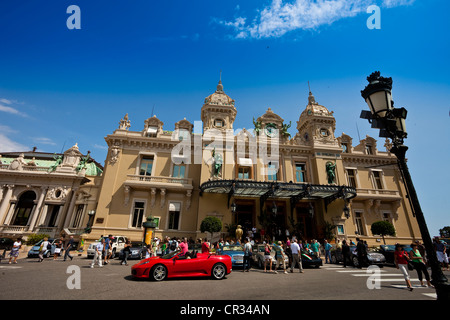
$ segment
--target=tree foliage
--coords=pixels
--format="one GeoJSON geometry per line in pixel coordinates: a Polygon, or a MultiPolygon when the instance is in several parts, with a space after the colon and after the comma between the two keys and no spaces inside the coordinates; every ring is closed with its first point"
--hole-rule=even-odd
{"type": "Polygon", "coordinates": [[[396,235],[396,231],[394,227],[390,222],[386,221],[376,221],[378,222],[374,222],[371,226],[371,230],[372,234],[377,235],[381,235],[383,239],[384,245],[385,243],[385,236],[394,236],[396,235]]]}
{"type": "Polygon", "coordinates": [[[201,222],[201,226],[200,227],[201,232],[211,232],[209,233],[220,232],[222,229],[222,223],[220,219],[216,217],[210,216],[208,217],[207,217],[201,222]]]}
{"type": "Polygon", "coordinates": [[[445,227],[439,230],[440,236],[444,238],[450,238],[450,226],[445,226],[445,227]]]}

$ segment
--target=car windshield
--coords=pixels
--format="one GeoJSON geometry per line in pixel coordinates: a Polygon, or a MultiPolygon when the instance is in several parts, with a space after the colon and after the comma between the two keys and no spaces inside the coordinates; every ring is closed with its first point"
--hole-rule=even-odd
{"type": "Polygon", "coordinates": [[[381,245],[380,247],[385,251],[395,251],[395,245],[381,245]]]}
{"type": "Polygon", "coordinates": [[[141,242],[132,242],[131,245],[131,247],[136,248],[141,248],[145,246],[145,244],[141,242]]]}
{"type": "Polygon", "coordinates": [[[222,250],[225,251],[243,251],[243,247],[238,245],[226,245],[224,246],[223,246],[222,250]]]}
{"type": "Polygon", "coordinates": [[[170,253],[165,255],[161,256],[161,259],[172,259],[172,258],[180,253],[180,251],[174,251],[170,253]]]}

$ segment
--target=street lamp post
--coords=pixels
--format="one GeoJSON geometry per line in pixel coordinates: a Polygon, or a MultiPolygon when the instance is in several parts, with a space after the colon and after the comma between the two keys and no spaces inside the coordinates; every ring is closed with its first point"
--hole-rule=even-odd
{"type": "Polygon", "coordinates": [[[370,108],[370,112],[363,110],[360,117],[366,119],[372,124],[372,128],[376,128],[380,129],[380,137],[386,137],[391,139],[393,147],[389,151],[397,156],[398,161],[398,165],[403,178],[408,196],[420,230],[431,270],[431,282],[435,287],[438,300],[446,301],[450,301],[450,286],[447,279],[443,273],[435,251],[419,201],[406,162],[406,152],[409,148],[403,144],[404,140],[407,136],[405,121],[407,113],[406,108],[394,108],[394,104],[391,93],[392,85],[392,78],[385,78],[380,76],[380,72],[376,71],[370,75],[367,79],[369,83],[360,93],[370,108]]]}

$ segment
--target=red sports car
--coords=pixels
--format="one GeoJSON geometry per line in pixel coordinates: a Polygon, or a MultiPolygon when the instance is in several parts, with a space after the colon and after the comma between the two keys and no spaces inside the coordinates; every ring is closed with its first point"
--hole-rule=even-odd
{"type": "Polygon", "coordinates": [[[222,279],[232,271],[232,266],[231,257],[226,255],[217,255],[197,253],[193,255],[193,257],[189,259],[181,255],[180,251],[176,251],[160,257],[153,257],[143,260],[132,266],[132,276],[136,278],[148,278],[157,281],[161,281],[168,278],[183,277],[211,277],[218,280],[222,279]]]}

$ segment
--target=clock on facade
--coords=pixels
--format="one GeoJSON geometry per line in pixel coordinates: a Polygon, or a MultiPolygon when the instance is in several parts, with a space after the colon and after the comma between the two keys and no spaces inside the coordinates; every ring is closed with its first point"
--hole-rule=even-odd
{"type": "Polygon", "coordinates": [[[272,138],[277,136],[278,132],[277,126],[276,125],[272,123],[267,123],[264,129],[265,133],[267,136],[272,138]]]}

